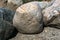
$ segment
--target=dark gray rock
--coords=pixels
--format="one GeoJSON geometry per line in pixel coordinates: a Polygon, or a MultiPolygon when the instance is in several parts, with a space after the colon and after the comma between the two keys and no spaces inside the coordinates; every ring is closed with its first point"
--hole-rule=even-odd
{"type": "Polygon", "coordinates": [[[1,21],[0,22],[0,40],[7,40],[12,38],[15,37],[18,32],[14,26],[8,22],[3,20],[1,21]]]}
{"type": "Polygon", "coordinates": [[[13,25],[12,23],[11,25],[12,21],[12,20],[14,13],[13,11],[3,8],[0,8],[0,40],[7,40],[13,37],[17,34],[18,31],[16,29],[13,25]]]}
{"type": "Polygon", "coordinates": [[[15,12],[10,10],[6,8],[0,8],[1,19],[2,18],[4,19],[2,20],[9,21],[11,24],[15,13],[15,12]]]}
{"type": "Polygon", "coordinates": [[[42,0],[23,0],[24,3],[27,3],[33,1],[44,1],[42,0]]]}

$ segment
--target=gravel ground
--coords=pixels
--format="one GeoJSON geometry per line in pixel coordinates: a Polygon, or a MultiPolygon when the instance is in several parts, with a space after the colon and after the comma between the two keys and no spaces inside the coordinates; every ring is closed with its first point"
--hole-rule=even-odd
{"type": "Polygon", "coordinates": [[[60,40],[60,29],[53,28],[49,27],[45,27],[43,32],[39,34],[35,34],[31,35],[23,34],[18,33],[15,38],[9,39],[12,40],[60,40]]]}

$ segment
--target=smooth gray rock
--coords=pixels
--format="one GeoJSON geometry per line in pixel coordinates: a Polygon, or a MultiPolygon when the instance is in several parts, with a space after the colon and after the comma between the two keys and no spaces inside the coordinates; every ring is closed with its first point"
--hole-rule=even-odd
{"type": "Polygon", "coordinates": [[[13,19],[13,25],[17,28],[19,32],[24,33],[40,33],[43,29],[43,19],[41,11],[41,8],[38,3],[34,2],[31,2],[27,3],[17,8],[16,12],[13,19]]]}

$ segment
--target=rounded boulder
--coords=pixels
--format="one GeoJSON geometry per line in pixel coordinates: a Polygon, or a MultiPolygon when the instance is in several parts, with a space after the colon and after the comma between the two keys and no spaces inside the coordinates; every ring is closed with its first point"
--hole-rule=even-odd
{"type": "Polygon", "coordinates": [[[13,19],[13,25],[17,28],[20,33],[29,33],[27,34],[33,33],[33,34],[42,32],[43,28],[43,19],[42,14],[41,10],[42,12],[41,8],[38,3],[34,2],[30,2],[25,4],[24,4],[17,8],[16,12],[13,19]]]}

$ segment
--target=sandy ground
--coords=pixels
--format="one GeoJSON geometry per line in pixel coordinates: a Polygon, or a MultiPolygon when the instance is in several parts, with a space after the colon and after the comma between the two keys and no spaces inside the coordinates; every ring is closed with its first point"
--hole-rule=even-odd
{"type": "Polygon", "coordinates": [[[12,40],[60,40],[60,29],[53,28],[49,27],[45,27],[42,33],[38,34],[29,35],[18,33],[15,38],[9,39],[12,40]]]}

